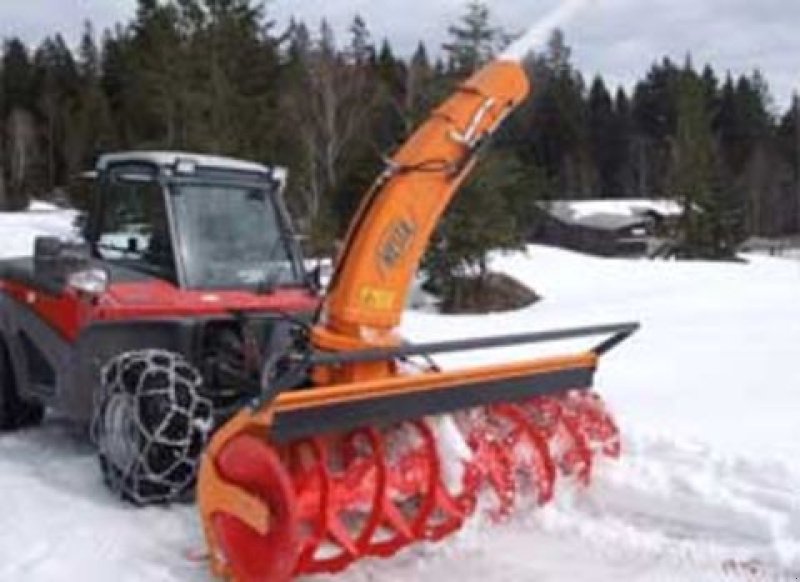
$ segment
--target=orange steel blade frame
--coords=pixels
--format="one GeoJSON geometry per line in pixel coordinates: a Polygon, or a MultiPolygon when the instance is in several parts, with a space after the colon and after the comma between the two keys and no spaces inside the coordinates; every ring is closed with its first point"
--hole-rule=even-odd
{"type": "MultiPolygon", "coordinates": [[[[481,489],[492,492],[496,506],[490,514],[500,518],[508,514],[520,485],[532,489],[539,504],[550,500],[557,473],[588,482],[595,452],[614,457],[620,452],[617,430],[598,398],[587,391],[598,359],[595,352],[452,372],[431,369],[406,375],[394,359],[345,362],[314,367],[312,388],[283,393],[259,410],[244,409],[218,430],[205,451],[199,477],[198,498],[213,573],[238,582],[284,582],[298,574],[339,571],[363,556],[388,556],[418,540],[437,540],[457,529],[475,509],[481,489]],[[343,434],[314,434],[279,442],[277,428],[300,417],[311,423],[333,417],[360,421],[360,427],[343,434]],[[564,374],[577,374],[581,380],[555,397],[531,389],[526,398],[514,383],[533,385],[564,374]],[[407,417],[395,422],[394,407],[418,401],[432,404],[421,416],[446,411],[455,413],[432,422],[407,417]],[[508,400],[498,400],[486,386],[496,387],[508,400]],[[444,455],[440,448],[449,441],[456,452],[444,455]],[[457,411],[462,398],[471,408],[457,411]],[[485,407],[474,404],[485,397],[485,407]]],[[[351,226],[318,323],[310,337],[315,350],[331,353],[397,347],[401,341],[394,333],[422,255],[443,212],[474,163],[478,149],[529,92],[527,76],[517,61],[494,61],[471,78],[424,123],[395,156],[364,201],[351,226]]]]}
{"type": "Polygon", "coordinates": [[[448,480],[439,442],[443,431],[427,420],[405,420],[389,428],[368,426],[340,435],[307,436],[285,443],[270,438],[280,417],[308,410],[328,409],[334,415],[339,407],[364,401],[375,406],[398,395],[423,397],[426,393],[456,393],[497,381],[520,382],[553,374],[595,370],[597,355],[586,353],[449,372],[434,372],[282,393],[269,408],[241,411],[217,432],[203,456],[198,497],[213,573],[238,582],[285,582],[295,575],[338,572],[364,556],[387,557],[418,541],[436,541],[461,528],[477,507],[481,490],[490,494],[488,513],[493,519],[504,519],[511,513],[524,487],[538,505],[551,501],[558,478],[569,478],[588,486],[596,456],[618,457],[620,450],[617,428],[597,397],[585,390],[566,391],[558,396],[535,396],[511,402],[500,402],[455,413],[453,424],[469,451],[456,459],[462,469],[454,484],[448,480]]]}

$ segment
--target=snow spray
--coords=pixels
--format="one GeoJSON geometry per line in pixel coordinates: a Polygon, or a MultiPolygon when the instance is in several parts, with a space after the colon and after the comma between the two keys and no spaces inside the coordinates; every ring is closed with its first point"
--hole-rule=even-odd
{"type": "Polygon", "coordinates": [[[520,61],[525,58],[527,54],[541,46],[547,41],[552,30],[566,23],[575,17],[579,11],[591,4],[593,0],[564,0],[560,5],[537,22],[521,37],[510,45],[500,56],[500,60],[520,61]]]}

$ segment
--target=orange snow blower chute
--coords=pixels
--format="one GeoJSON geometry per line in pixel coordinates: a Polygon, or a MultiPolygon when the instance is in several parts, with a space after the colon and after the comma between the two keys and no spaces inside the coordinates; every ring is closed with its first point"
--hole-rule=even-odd
{"type": "Polygon", "coordinates": [[[550,500],[559,475],[588,483],[596,454],[617,456],[620,448],[617,430],[598,397],[589,391],[599,356],[632,334],[639,325],[624,324],[425,344],[408,344],[395,334],[419,261],[443,212],[495,129],[528,94],[527,75],[517,62],[496,61],[483,68],[437,109],[396,154],[363,202],[352,224],[316,324],[301,332],[285,333],[266,353],[259,399],[239,412],[216,433],[205,451],[199,477],[198,497],[213,573],[236,582],[285,582],[295,575],[339,571],[364,556],[389,556],[419,540],[438,540],[461,527],[477,507],[479,494],[487,490],[494,502],[489,512],[496,517],[507,516],[521,488],[530,489],[539,504],[550,500]],[[452,371],[440,370],[431,358],[438,354],[591,336],[605,339],[594,348],[574,354],[452,371]]]}

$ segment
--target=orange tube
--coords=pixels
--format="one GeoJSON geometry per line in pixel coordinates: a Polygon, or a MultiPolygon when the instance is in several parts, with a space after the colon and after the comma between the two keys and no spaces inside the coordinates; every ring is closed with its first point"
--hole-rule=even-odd
{"type": "Polygon", "coordinates": [[[510,61],[494,61],[475,74],[426,121],[395,155],[387,171],[364,201],[350,229],[333,284],[325,302],[323,321],[314,334],[314,344],[323,349],[340,350],[397,343],[390,333],[399,324],[413,278],[434,230],[447,206],[472,167],[476,148],[529,93],[527,74],[518,63],[510,61]]]}

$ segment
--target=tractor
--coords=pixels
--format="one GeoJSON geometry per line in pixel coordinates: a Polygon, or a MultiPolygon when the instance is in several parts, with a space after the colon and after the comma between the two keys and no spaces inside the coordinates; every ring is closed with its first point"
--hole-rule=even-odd
{"type": "Polygon", "coordinates": [[[320,301],[313,276],[307,271],[282,198],[287,173],[283,168],[196,154],[142,151],[104,155],[97,161],[92,199],[79,243],[41,236],[35,240],[33,257],[0,261],[0,429],[8,430],[40,424],[47,408],[90,428],[106,483],[122,496],[138,504],[170,501],[186,496],[194,482],[197,462],[211,430],[258,394],[261,355],[272,341],[290,341],[314,315],[320,301]]]}

